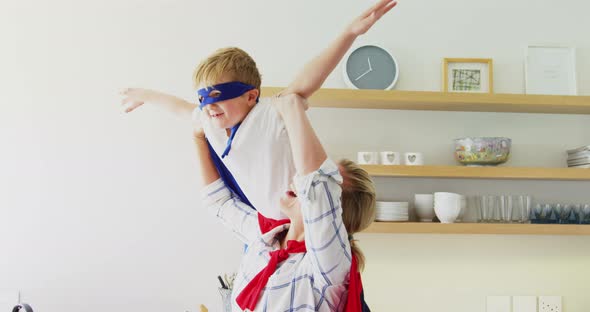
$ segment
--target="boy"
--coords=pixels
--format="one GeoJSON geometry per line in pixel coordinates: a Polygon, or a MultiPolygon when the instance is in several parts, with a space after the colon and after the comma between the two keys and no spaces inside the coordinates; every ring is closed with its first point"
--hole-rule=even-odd
{"type": "MultiPolygon", "coordinates": [[[[194,80],[198,90],[200,104],[196,110],[195,105],[176,97],[145,89],[127,89],[122,92],[125,97],[122,104],[127,106],[125,112],[129,112],[146,102],[154,102],[170,111],[183,116],[193,115],[193,120],[201,124],[204,130],[216,164],[224,180],[244,201],[260,211],[262,215],[274,219],[282,218],[279,208],[279,202],[283,191],[288,188],[291,179],[295,173],[288,136],[283,123],[272,104],[277,98],[260,98],[260,75],[253,60],[242,50],[235,48],[220,49],[200,64],[195,73],[194,80]]],[[[371,26],[398,3],[394,0],[381,0],[352,22],[332,44],[318,56],[306,65],[293,82],[281,92],[280,96],[296,95],[306,99],[319,89],[324,81],[333,70],[358,36],[365,33],[371,26]]]]}

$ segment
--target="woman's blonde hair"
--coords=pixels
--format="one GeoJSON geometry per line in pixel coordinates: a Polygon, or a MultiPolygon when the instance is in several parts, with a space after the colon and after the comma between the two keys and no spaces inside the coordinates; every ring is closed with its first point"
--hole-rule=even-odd
{"type": "Polygon", "coordinates": [[[211,86],[219,83],[222,78],[240,82],[251,85],[259,89],[261,85],[261,76],[257,68],[255,61],[244,51],[236,47],[221,48],[216,51],[206,59],[201,62],[195,70],[193,76],[194,89],[198,89],[200,85],[211,86]]]}
{"type": "MultiPolygon", "coordinates": [[[[347,159],[339,160],[340,170],[344,180],[342,187],[341,203],[343,211],[342,214],[343,222],[347,231],[350,236],[367,228],[374,221],[376,210],[376,194],[374,184],[367,172],[355,163],[347,159]]],[[[357,257],[359,271],[364,270],[365,259],[364,255],[356,243],[354,239],[350,239],[351,250],[357,257]]]]}

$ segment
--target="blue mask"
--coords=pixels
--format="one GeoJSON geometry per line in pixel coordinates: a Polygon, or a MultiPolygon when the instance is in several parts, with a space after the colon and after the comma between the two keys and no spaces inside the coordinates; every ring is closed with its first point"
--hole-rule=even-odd
{"type": "MultiPolygon", "coordinates": [[[[227,82],[200,89],[197,92],[199,97],[200,107],[201,111],[204,106],[218,102],[227,100],[235,98],[240,96],[247,92],[256,88],[254,86],[246,84],[239,82],[227,82]]],[[[258,97],[257,100],[258,103],[258,97]]]]}
{"type": "MultiPolygon", "coordinates": [[[[204,106],[218,102],[236,98],[255,88],[254,86],[238,82],[227,82],[200,89],[197,91],[199,98],[200,105],[199,106],[202,111],[204,106]]],[[[226,148],[220,158],[225,158],[229,153],[233,139],[241,123],[237,123],[231,130],[230,137],[229,137],[226,148]]],[[[258,104],[259,97],[255,100],[258,104]]]]}

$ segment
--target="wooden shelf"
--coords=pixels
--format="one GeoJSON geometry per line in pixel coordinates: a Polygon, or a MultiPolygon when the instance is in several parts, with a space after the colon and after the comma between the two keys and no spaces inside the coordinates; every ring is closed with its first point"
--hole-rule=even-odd
{"type": "MultiPolygon", "coordinates": [[[[316,107],[354,108],[369,109],[425,110],[436,111],[500,112],[527,113],[574,114],[590,114],[590,96],[535,95],[513,94],[491,94],[435,92],[425,91],[399,91],[338,89],[320,89],[310,98],[310,106],[316,107]]],[[[265,96],[270,96],[284,89],[280,87],[264,87],[261,92],[265,96]]]]}
{"type": "Polygon", "coordinates": [[[418,178],[452,178],[475,179],[506,179],[529,180],[567,180],[590,181],[590,168],[540,168],[518,167],[477,167],[455,166],[415,166],[393,165],[361,165],[371,176],[395,177],[418,178]]]}
{"type": "Polygon", "coordinates": [[[447,224],[423,222],[375,222],[363,233],[371,233],[426,234],[486,234],[509,235],[590,235],[590,225],[573,225],[551,224],[498,224],[476,223],[459,223],[447,224]]]}

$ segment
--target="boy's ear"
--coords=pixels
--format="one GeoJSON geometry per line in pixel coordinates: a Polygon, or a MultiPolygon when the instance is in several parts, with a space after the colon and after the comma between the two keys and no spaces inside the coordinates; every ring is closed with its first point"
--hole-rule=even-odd
{"type": "Polygon", "coordinates": [[[247,95],[248,95],[247,99],[248,101],[248,105],[251,107],[255,105],[256,103],[257,98],[259,97],[260,91],[257,89],[253,89],[249,91],[248,91],[247,95]]]}

